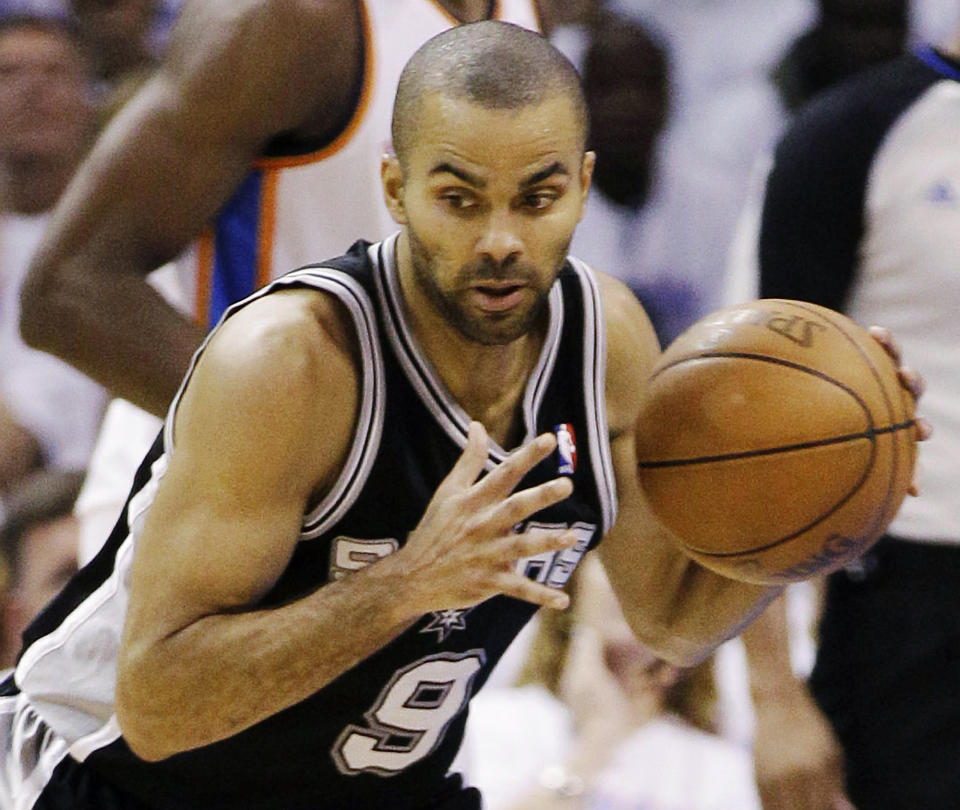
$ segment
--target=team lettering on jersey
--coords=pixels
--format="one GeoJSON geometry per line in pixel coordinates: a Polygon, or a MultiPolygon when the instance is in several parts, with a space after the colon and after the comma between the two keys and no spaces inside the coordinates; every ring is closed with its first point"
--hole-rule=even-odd
{"type": "MultiPolygon", "coordinates": [[[[364,724],[350,724],[344,729],[330,753],[338,770],[345,775],[367,773],[391,777],[427,756],[440,745],[448,727],[469,701],[474,678],[486,662],[486,652],[478,648],[462,653],[442,652],[422,658],[397,671],[384,687],[376,701],[364,715],[364,724]]],[[[572,524],[529,521],[514,527],[515,532],[536,533],[570,529],[578,536],[574,546],[554,552],[546,552],[516,561],[516,570],[534,581],[556,588],[563,587],[584,555],[597,528],[594,524],[579,522],[572,524]]],[[[339,536],[332,540],[330,578],[338,579],[395,552],[401,544],[395,538],[369,540],[339,536]]],[[[437,643],[441,643],[457,630],[467,630],[467,617],[473,608],[437,610],[419,633],[435,633],[437,643]]]]}
{"type": "MultiPolygon", "coordinates": [[[[577,535],[575,546],[557,551],[550,551],[518,560],[515,566],[515,570],[532,580],[556,588],[563,588],[586,551],[596,530],[596,524],[578,522],[570,526],[564,523],[547,523],[536,521],[530,521],[513,527],[515,532],[539,533],[570,529],[577,535]]],[[[400,542],[393,538],[367,539],[338,536],[331,543],[329,580],[338,580],[350,573],[361,569],[395,552],[400,546],[400,542]]],[[[420,632],[436,632],[438,643],[444,641],[453,631],[466,629],[466,617],[470,608],[435,611],[432,619],[420,632]]]]}
{"type": "Polygon", "coordinates": [[[473,680],[486,661],[485,650],[477,648],[463,653],[444,652],[422,658],[396,672],[381,692],[376,702],[364,715],[365,724],[350,724],[342,732],[330,753],[336,767],[342,774],[351,776],[366,773],[387,777],[395,775],[432,753],[441,743],[451,722],[466,707],[472,692],[473,680]]]}

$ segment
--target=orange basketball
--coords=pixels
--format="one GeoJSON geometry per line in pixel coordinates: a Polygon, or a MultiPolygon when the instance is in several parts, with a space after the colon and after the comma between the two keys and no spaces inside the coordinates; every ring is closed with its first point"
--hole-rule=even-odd
{"type": "Polygon", "coordinates": [[[667,348],[651,375],[636,433],[639,481],[655,517],[671,532],[690,556],[712,570],[739,580],[764,584],[786,583],[836,569],[859,556],[878,539],[899,508],[912,480],[916,437],[912,396],[900,385],[894,363],[868,332],[840,313],[811,304],[788,300],[764,299],[714,312],[689,328],[667,348]]]}

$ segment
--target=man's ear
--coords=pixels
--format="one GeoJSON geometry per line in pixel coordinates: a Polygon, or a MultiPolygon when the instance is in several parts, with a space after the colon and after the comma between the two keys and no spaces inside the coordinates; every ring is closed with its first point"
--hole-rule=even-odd
{"type": "Polygon", "coordinates": [[[406,225],[407,223],[403,199],[404,188],[402,168],[395,154],[384,154],[381,160],[381,178],[385,203],[394,221],[400,225],[406,225]]]}
{"type": "Polygon", "coordinates": [[[595,166],[596,158],[595,152],[591,151],[585,152],[581,166],[581,206],[580,219],[584,214],[591,184],[593,171],[595,166]]]}

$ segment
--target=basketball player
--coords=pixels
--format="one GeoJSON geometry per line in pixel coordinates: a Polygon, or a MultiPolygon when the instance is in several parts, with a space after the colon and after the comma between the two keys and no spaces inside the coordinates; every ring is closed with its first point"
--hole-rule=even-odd
{"type": "Polygon", "coordinates": [[[389,147],[390,111],[400,69],[416,48],[430,37],[455,24],[492,17],[536,29],[540,23],[532,0],[188,0],[172,30],[164,64],[104,133],[56,213],[24,288],[21,329],[28,344],[62,357],[128,401],[162,417],[202,336],[228,305],[294,266],[343,253],[357,237],[381,238],[393,230],[377,184],[380,157],[389,147]],[[144,279],[146,275],[192,246],[180,261],[181,288],[176,297],[186,303],[188,314],[178,314],[144,279]]]}
{"type": "Polygon", "coordinates": [[[390,114],[399,71],[415,49],[427,39],[459,22],[494,17],[535,29],[540,24],[533,0],[209,0],[187,3],[173,31],[165,64],[103,136],[61,205],[25,284],[21,325],[27,342],[66,359],[123,398],[111,403],[78,505],[81,522],[80,562],[93,557],[121,508],[133,473],[159,428],[159,421],[135,410],[126,400],[162,417],[202,336],[229,305],[292,267],[343,253],[357,237],[380,239],[394,228],[379,191],[379,160],[390,144],[390,114]],[[165,300],[145,280],[150,271],[179,253],[172,289],[165,300]]]}
{"type": "Polygon", "coordinates": [[[634,430],[643,381],[659,350],[640,304],[624,285],[565,256],[589,189],[594,156],[584,150],[587,117],[577,72],[545,39],[516,25],[483,22],[448,30],[417,51],[400,80],[393,123],[394,154],[382,162],[382,194],[401,231],[374,245],[361,241],[339,258],[293,272],[233,308],[203,346],[172,405],[165,427],[137,474],[133,495],[105,547],[28,630],[15,675],[0,687],[3,784],[11,786],[15,808],[230,810],[345,808],[479,808],[479,797],[446,773],[463,731],[467,704],[516,633],[540,606],[565,607],[563,587],[582,555],[595,546],[636,635],[672,663],[691,664],[745,624],[778,591],[726,580],[685,559],[649,519],[635,479],[634,430]],[[566,426],[577,444],[570,474],[559,475],[555,426],[566,426]]]}

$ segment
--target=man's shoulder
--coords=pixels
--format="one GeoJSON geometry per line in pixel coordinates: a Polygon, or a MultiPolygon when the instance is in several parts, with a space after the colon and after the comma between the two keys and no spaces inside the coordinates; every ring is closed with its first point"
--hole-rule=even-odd
{"type": "Polygon", "coordinates": [[[595,279],[603,305],[608,329],[619,330],[623,329],[645,331],[645,326],[651,326],[645,309],[636,295],[624,281],[598,268],[586,268],[595,279]]]}
{"type": "MultiPolygon", "coordinates": [[[[356,0],[212,0],[206,3],[187,4],[173,29],[164,60],[165,74],[184,90],[193,85],[206,88],[204,81],[234,82],[238,89],[249,88],[246,93],[268,103],[270,95],[301,94],[297,101],[297,107],[304,107],[303,94],[312,89],[316,93],[330,83],[346,79],[348,73],[356,68],[354,55],[360,48],[363,34],[356,0]]],[[[340,89],[332,86],[328,92],[336,95],[340,89]]]]}
{"type": "Polygon", "coordinates": [[[317,22],[327,23],[331,20],[341,16],[346,12],[356,11],[356,0],[245,0],[241,5],[235,0],[220,0],[223,7],[230,7],[239,12],[262,14],[266,13],[281,20],[295,21],[307,27],[317,22]]]}
{"type": "Polygon", "coordinates": [[[299,38],[283,43],[289,48],[316,48],[317,44],[309,35],[348,27],[356,14],[356,0],[211,0],[207,3],[184,7],[178,27],[173,28],[171,41],[176,42],[185,28],[189,38],[198,29],[215,28],[219,30],[223,41],[261,36],[273,30],[297,30],[302,34],[299,38]]]}
{"type": "Polygon", "coordinates": [[[606,327],[607,360],[606,379],[606,392],[609,428],[612,435],[617,435],[634,423],[645,380],[660,354],[659,342],[649,317],[634,293],[620,280],[595,268],[592,272],[596,280],[603,307],[606,327]]]}
{"type": "Polygon", "coordinates": [[[213,333],[204,351],[208,363],[213,362],[223,375],[259,376],[262,371],[272,378],[282,375],[292,386],[300,382],[309,389],[323,382],[327,370],[341,364],[329,362],[336,355],[352,365],[357,348],[356,333],[349,313],[339,298],[331,292],[308,286],[294,286],[289,288],[279,288],[269,294],[260,295],[229,315],[213,333]]]}

